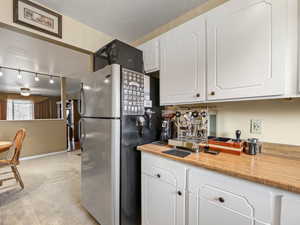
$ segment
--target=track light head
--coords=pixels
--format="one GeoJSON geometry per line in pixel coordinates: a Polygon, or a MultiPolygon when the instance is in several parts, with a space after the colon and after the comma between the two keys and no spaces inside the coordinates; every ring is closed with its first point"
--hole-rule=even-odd
{"type": "Polygon", "coordinates": [[[34,78],[36,82],[40,81],[40,78],[39,78],[37,73],[36,72],[35,78],[34,78]]]}
{"type": "Polygon", "coordinates": [[[23,77],[20,70],[18,72],[17,78],[21,80],[23,77]]]}
{"type": "Polygon", "coordinates": [[[51,76],[49,80],[50,85],[51,84],[54,84],[54,80],[52,76],[51,76]]]}

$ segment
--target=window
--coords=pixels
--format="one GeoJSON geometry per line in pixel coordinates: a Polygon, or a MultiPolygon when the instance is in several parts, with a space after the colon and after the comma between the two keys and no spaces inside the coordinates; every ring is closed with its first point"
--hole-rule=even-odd
{"type": "Polygon", "coordinates": [[[33,120],[34,118],[34,105],[32,101],[28,100],[18,100],[8,99],[7,104],[7,120],[33,120]]]}

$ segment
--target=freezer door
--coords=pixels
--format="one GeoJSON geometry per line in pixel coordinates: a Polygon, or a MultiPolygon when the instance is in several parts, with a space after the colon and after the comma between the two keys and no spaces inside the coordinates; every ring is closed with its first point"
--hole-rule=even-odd
{"type": "Polygon", "coordinates": [[[120,120],[81,118],[82,134],[82,148],[81,183],[81,200],[83,205],[94,218],[102,225],[119,225],[120,191],[120,120]]]}
{"type": "Polygon", "coordinates": [[[81,107],[80,111],[81,117],[95,117],[120,118],[120,80],[121,72],[120,65],[116,64],[112,64],[107,66],[101,70],[85,75],[82,81],[83,82],[81,92],[81,107]]]}

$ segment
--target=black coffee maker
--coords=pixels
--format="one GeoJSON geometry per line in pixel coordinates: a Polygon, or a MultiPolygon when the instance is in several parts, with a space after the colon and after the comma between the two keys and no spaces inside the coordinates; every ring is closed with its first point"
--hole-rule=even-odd
{"type": "Polygon", "coordinates": [[[174,117],[174,114],[166,114],[161,117],[163,117],[161,131],[160,141],[165,143],[167,144],[169,139],[171,139],[175,136],[174,131],[175,131],[174,126],[174,122],[172,118],[174,117]]]}
{"type": "Polygon", "coordinates": [[[162,142],[166,142],[167,143],[169,139],[173,138],[172,137],[172,133],[171,124],[172,124],[171,120],[163,120],[162,122],[161,137],[162,138],[160,138],[162,142]]]}

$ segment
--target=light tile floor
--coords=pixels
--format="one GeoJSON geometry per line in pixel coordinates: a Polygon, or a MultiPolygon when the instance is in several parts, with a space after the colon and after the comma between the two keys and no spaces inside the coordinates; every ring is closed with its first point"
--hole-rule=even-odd
{"type": "MultiPolygon", "coordinates": [[[[80,204],[80,156],[74,153],[65,153],[38,159],[22,161],[19,167],[19,170],[25,185],[25,189],[21,192],[19,187],[15,182],[5,183],[0,189],[0,225],[99,225],[95,221],[80,204]]],[[[1,168],[0,172],[4,170],[1,168]]]]}

